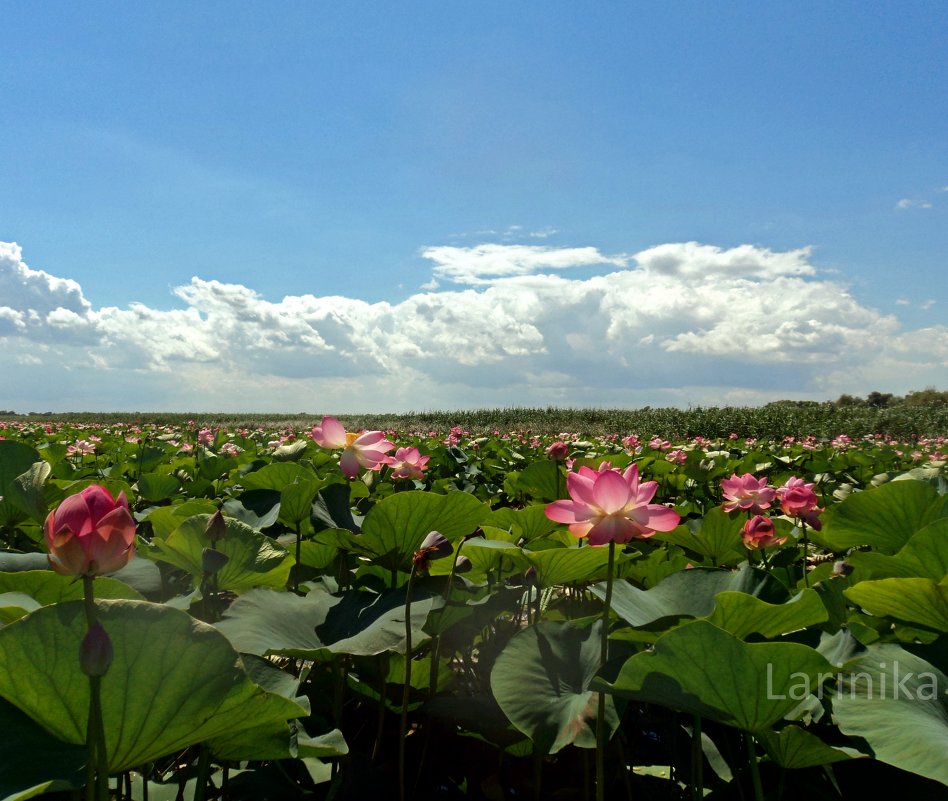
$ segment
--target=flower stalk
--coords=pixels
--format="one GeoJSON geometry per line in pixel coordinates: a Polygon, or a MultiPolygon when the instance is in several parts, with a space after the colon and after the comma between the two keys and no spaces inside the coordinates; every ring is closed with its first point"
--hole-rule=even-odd
{"type": "Polygon", "coordinates": [[[98,623],[93,588],[94,574],[84,574],[83,579],[85,616],[88,630],[80,650],[80,664],[89,679],[90,699],[87,728],[87,744],[88,754],[86,796],[87,801],[108,801],[109,794],[108,783],[108,758],[101,704],[101,681],[111,662],[111,646],[107,635],[98,623]]]}
{"type": "MultiPolygon", "coordinates": [[[[606,709],[606,696],[605,692],[599,692],[596,723],[596,801],[605,801],[605,785],[606,709]]],[[[606,594],[602,614],[601,624],[600,659],[600,673],[605,667],[608,660],[608,639],[610,611],[614,578],[615,540],[610,540],[609,544],[606,594]]]]}

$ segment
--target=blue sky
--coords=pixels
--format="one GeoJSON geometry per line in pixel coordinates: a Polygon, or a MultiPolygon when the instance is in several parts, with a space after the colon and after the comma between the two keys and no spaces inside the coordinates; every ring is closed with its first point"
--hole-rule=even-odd
{"type": "Polygon", "coordinates": [[[18,378],[0,393],[0,408],[102,409],[386,410],[522,404],[613,405],[737,403],[948,385],[948,91],[948,10],[943,3],[317,3],[19,3],[4,3],[0,75],[0,242],[18,244],[0,252],[0,368],[18,378]]]}

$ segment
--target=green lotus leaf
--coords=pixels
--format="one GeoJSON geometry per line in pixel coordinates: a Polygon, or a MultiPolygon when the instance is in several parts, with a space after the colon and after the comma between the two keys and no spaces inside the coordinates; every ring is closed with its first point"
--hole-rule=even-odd
{"type": "Polygon", "coordinates": [[[893,554],[900,550],[915,533],[945,513],[936,489],[926,482],[907,480],[894,482],[850,495],[841,502],[827,510],[823,517],[823,531],[812,533],[812,538],[832,550],[842,551],[855,546],[867,545],[884,554],[893,554]]]}
{"type": "Polygon", "coordinates": [[[4,439],[0,441],[0,526],[9,525],[29,514],[20,507],[14,485],[19,477],[30,472],[35,464],[43,461],[40,455],[34,448],[22,443],[4,439]]]}
{"type": "Polygon", "coordinates": [[[505,507],[494,511],[489,521],[491,526],[506,529],[517,535],[516,539],[523,538],[528,541],[534,540],[558,529],[560,525],[545,515],[546,505],[534,504],[520,509],[505,507]]]}
{"type": "Polygon", "coordinates": [[[141,475],[136,483],[136,488],[139,496],[149,502],[165,500],[181,491],[181,482],[176,476],[165,473],[146,473],[141,475]]]}
{"type": "Polygon", "coordinates": [[[453,492],[443,495],[422,491],[408,491],[394,494],[377,503],[366,516],[358,539],[361,548],[375,555],[385,568],[408,570],[411,556],[430,531],[438,531],[451,541],[470,534],[490,517],[490,508],[472,495],[462,492],[453,492]]]}
{"type": "Polygon", "coordinates": [[[948,696],[948,677],[930,663],[894,644],[873,644],[859,657],[845,664],[832,700],[833,717],[842,732],[849,736],[864,738],[872,750],[875,759],[948,785],[948,696]]]}
{"type": "Polygon", "coordinates": [[[256,471],[248,473],[241,477],[240,482],[245,490],[254,490],[265,489],[280,492],[286,487],[295,483],[303,483],[316,477],[314,473],[298,464],[289,461],[270,463],[256,471]]]}
{"type": "MultiPolygon", "coordinates": [[[[260,655],[280,655],[306,659],[324,659],[332,653],[372,655],[388,651],[405,652],[405,589],[384,591],[380,594],[352,590],[338,596],[317,588],[304,596],[258,588],[244,595],[231,605],[217,626],[240,651],[260,655]]],[[[427,642],[428,636],[422,629],[431,611],[444,605],[442,597],[420,588],[414,588],[411,609],[412,641],[414,646],[427,642]]]]}
{"type": "Polygon", "coordinates": [[[244,490],[237,498],[231,498],[223,503],[221,511],[226,515],[240,521],[255,530],[260,531],[275,524],[279,520],[281,495],[280,491],[267,489],[244,490]]]}
{"type": "Polygon", "coordinates": [[[656,640],[653,652],[642,652],[627,659],[613,685],[602,680],[602,685],[617,695],[685,711],[754,733],[765,732],[813,693],[819,691],[823,679],[830,676],[830,663],[814,649],[798,643],[747,643],[706,621],[699,620],[679,626],[656,640]]]}
{"type": "Polygon", "coordinates": [[[739,517],[731,517],[718,506],[708,511],[702,518],[688,521],[669,532],[658,532],[652,537],[657,541],[669,542],[711,559],[716,564],[732,563],[746,558],[746,552],[742,544],[741,531],[744,521],[739,517]]]}
{"type": "Polygon", "coordinates": [[[203,514],[211,515],[218,509],[214,502],[204,499],[190,499],[181,504],[152,508],[144,518],[151,526],[153,539],[159,540],[167,538],[185,520],[193,516],[203,514]]]}
{"type": "Polygon", "coordinates": [[[940,582],[948,573],[948,518],[941,518],[930,523],[913,535],[903,547],[893,556],[875,552],[854,552],[847,555],[846,561],[856,567],[858,572],[854,575],[861,580],[894,577],[926,577],[940,582]]]}
{"type": "Polygon", "coordinates": [[[741,592],[724,591],[716,595],[714,612],[708,617],[708,621],[742,639],[753,633],[757,633],[768,639],[787,633],[800,630],[827,621],[830,617],[816,590],[805,589],[784,603],[772,604],[741,592]]]}
{"type": "Polygon", "coordinates": [[[760,732],[756,737],[771,759],[783,768],[798,769],[813,767],[866,756],[853,748],[841,748],[829,746],[814,734],[795,725],[788,725],[778,732],[768,731],[760,732]]]}
{"type": "Polygon", "coordinates": [[[36,462],[26,471],[9,484],[7,497],[30,518],[39,523],[43,523],[48,513],[47,504],[45,498],[45,483],[51,472],[50,464],[42,460],[36,462]]]}
{"type": "MultiPolygon", "coordinates": [[[[594,748],[596,744],[595,730],[599,693],[591,688],[591,681],[600,668],[600,642],[601,620],[582,630],[569,622],[546,621],[521,631],[510,640],[495,661],[490,678],[492,692],[498,703],[513,725],[533,740],[536,754],[555,753],[570,743],[585,748],[594,748]]],[[[618,727],[618,719],[612,698],[606,698],[606,722],[609,735],[618,727]]]]}
{"type": "MultiPolygon", "coordinates": [[[[266,725],[304,715],[308,710],[291,700],[266,691],[250,679],[238,654],[220,632],[180,611],[162,605],[136,601],[98,601],[98,619],[110,637],[114,653],[113,663],[101,683],[103,716],[110,772],[127,770],[211,738],[253,727],[266,725]]],[[[79,650],[87,629],[83,602],[69,602],[43,607],[0,630],[0,694],[65,743],[85,743],[89,700],[89,681],[79,668],[79,650]]]]}
{"type": "Polygon", "coordinates": [[[948,583],[943,582],[939,584],[928,578],[890,578],[873,581],[863,581],[845,591],[846,596],[871,614],[880,617],[889,617],[912,624],[916,624],[943,632],[948,632],[948,583]]]}
{"type": "Polygon", "coordinates": [[[285,587],[294,558],[281,545],[240,521],[225,517],[226,534],[214,543],[204,533],[211,515],[196,515],[186,520],[165,539],[153,541],[161,559],[191,573],[197,586],[203,575],[203,549],[212,547],[226,555],[229,561],[215,574],[217,589],[241,593],[255,587],[285,587]]]}
{"type": "MultiPolygon", "coordinates": [[[[17,592],[30,596],[43,606],[69,601],[80,600],[84,597],[83,582],[72,576],[64,576],[48,569],[22,571],[14,573],[0,573],[0,593],[17,592]]],[[[145,600],[140,593],[120,580],[105,576],[97,576],[94,581],[96,598],[107,599],[145,600]]]]}
{"type": "Polygon", "coordinates": [[[30,596],[19,592],[4,592],[0,594],[0,626],[4,625],[20,618],[29,612],[33,611],[43,606],[30,596]]]}
{"type": "Polygon", "coordinates": [[[609,548],[584,545],[579,547],[559,548],[552,548],[536,551],[523,551],[523,555],[536,570],[536,580],[539,587],[550,587],[574,582],[599,580],[606,577],[609,548]]]}
{"type": "Polygon", "coordinates": [[[566,479],[558,463],[549,459],[531,463],[520,473],[515,483],[518,490],[538,500],[553,501],[559,498],[561,494],[565,493],[566,485],[566,479]]]}
{"type": "Polygon", "coordinates": [[[309,478],[286,486],[280,492],[279,520],[292,528],[296,529],[302,521],[310,518],[314,499],[321,485],[314,475],[309,478]]]}
{"type": "MultiPolygon", "coordinates": [[[[614,584],[611,609],[629,624],[636,627],[650,626],[664,619],[687,617],[701,618],[714,613],[716,596],[722,592],[733,592],[753,596],[771,604],[782,604],[790,597],[785,587],[765,572],[745,564],[739,571],[733,571],[715,568],[694,568],[672,573],[650,590],[640,590],[628,582],[620,581],[614,584]]],[[[605,583],[599,583],[591,591],[602,600],[605,596],[605,583]]]]}

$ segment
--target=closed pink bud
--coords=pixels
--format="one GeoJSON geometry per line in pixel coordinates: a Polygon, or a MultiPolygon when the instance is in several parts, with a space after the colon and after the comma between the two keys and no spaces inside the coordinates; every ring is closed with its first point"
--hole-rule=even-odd
{"type": "Polygon", "coordinates": [[[768,517],[757,515],[748,520],[743,527],[742,536],[744,544],[748,549],[758,549],[783,544],[787,538],[775,536],[775,528],[773,523],[768,517]]]}
{"type": "Polygon", "coordinates": [[[45,519],[44,534],[49,553],[49,562],[54,571],[64,575],[96,575],[114,572],[125,566],[134,552],[136,525],[123,492],[115,499],[103,486],[91,485],[76,494],[68,497],[45,519]]]}

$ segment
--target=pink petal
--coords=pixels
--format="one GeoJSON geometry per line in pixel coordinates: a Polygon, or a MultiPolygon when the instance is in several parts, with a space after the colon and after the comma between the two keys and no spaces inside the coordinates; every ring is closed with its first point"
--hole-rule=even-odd
{"type": "Polygon", "coordinates": [[[647,527],[655,531],[670,531],[676,528],[680,522],[680,516],[678,512],[673,509],[657,504],[651,504],[647,505],[648,517],[647,527]]]}
{"type": "Polygon", "coordinates": [[[62,575],[71,575],[76,576],[85,574],[88,569],[88,557],[78,537],[66,534],[59,538],[56,547],[50,547],[48,558],[49,563],[53,570],[62,575]]]}
{"type": "Polygon", "coordinates": [[[346,433],[344,428],[340,422],[335,418],[330,416],[323,417],[322,423],[313,430],[313,439],[322,447],[330,449],[337,449],[346,447],[346,433]]]}
{"type": "Polygon", "coordinates": [[[85,498],[79,493],[65,498],[53,514],[53,534],[66,529],[77,535],[83,535],[92,530],[92,523],[88,504],[85,498]]]}
{"type": "Polygon", "coordinates": [[[630,487],[626,480],[617,472],[609,470],[600,474],[594,485],[594,493],[595,505],[606,514],[610,515],[625,508],[630,500],[630,487]]]}
{"type": "Polygon", "coordinates": [[[360,465],[358,457],[355,451],[350,448],[346,448],[343,453],[340,459],[340,467],[347,478],[352,479],[358,476],[360,469],[360,465]]]}
{"type": "Polygon", "coordinates": [[[395,445],[384,439],[384,434],[380,431],[368,431],[357,437],[353,444],[361,448],[366,448],[374,446],[377,448],[385,446],[384,450],[389,450],[395,445]]]}
{"type": "Polygon", "coordinates": [[[596,504],[595,497],[594,486],[598,473],[585,468],[586,473],[582,467],[579,473],[575,473],[571,472],[567,474],[567,490],[572,499],[579,503],[592,506],[596,504]]]}
{"type": "Polygon", "coordinates": [[[625,543],[639,535],[639,531],[632,521],[625,517],[617,516],[610,516],[604,518],[589,530],[587,536],[590,545],[604,545],[611,541],[621,544],[625,543]]]}
{"type": "Polygon", "coordinates": [[[655,481],[649,481],[643,483],[638,486],[638,492],[633,497],[637,506],[648,504],[654,496],[658,488],[658,483],[655,481]]]}
{"type": "Polygon", "coordinates": [[[572,524],[588,520],[590,516],[589,509],[586,505],[570,500],[558,500],[546,506],[545,513],[549,519],[559,523],[572,524]]]}
{"type": "Polygon", "coordinates": [[[81,491],[80,495],[86,503],[92,526],[94,527],[98,525],[99,521],[116,507],[116,502],[108,491],[100,485],[91,485],[81,491]]]}

